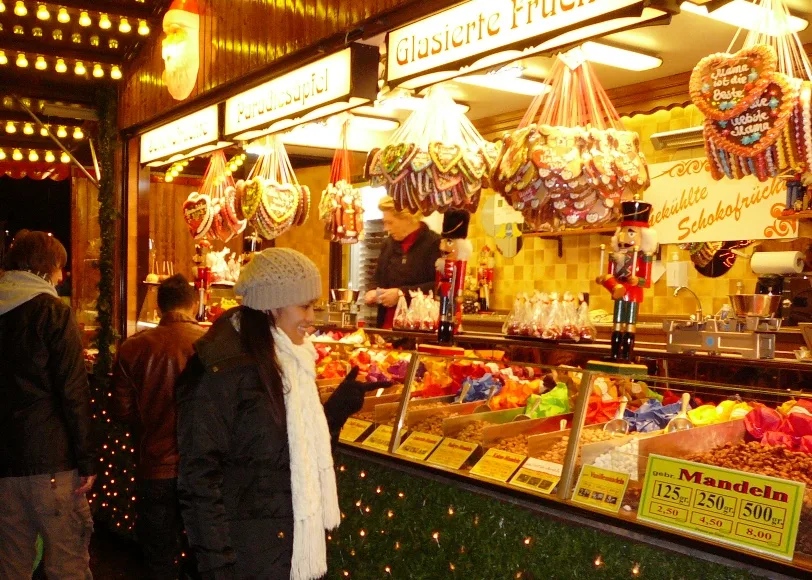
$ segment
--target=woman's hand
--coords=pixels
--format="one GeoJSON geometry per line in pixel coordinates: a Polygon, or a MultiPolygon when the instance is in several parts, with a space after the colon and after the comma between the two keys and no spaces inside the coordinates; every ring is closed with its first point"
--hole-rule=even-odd
{"type": "Polygon", "coordinates": [[[400,296],[400,290],[397,288],[391,288],[382,291],[380,295],[380,304],[388,308],[396,307],[400,296]]]}
{"type": "Polygon", "coordinates": [[[360,369],[354,366],[324,405],[325,411],[328,416],[328,422],[332,418],[342,425],[349,416],[361,410],[364,400],[365,393],[382,388],[386,388],[392,385],[391,381],[363,383],[356,379],[360,369]]]}
{"type": "Polygon", "coordinates": [[[370,306],[378,304],[377,295],[377,290],[370,290],[365,293],[364,298],[365,304],[370,306]]]}

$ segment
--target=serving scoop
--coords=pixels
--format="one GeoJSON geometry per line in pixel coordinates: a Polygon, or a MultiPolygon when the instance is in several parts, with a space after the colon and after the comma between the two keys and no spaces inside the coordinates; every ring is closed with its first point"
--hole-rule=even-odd
{"type": "Polygon", "coordinates": [[[603,428],[604,431],[614,436],[623,436],[629,433],[630,427],[629,422],[623,417],[628,403],[628,398],[624,396],[621,400],[618,410],[614,418],[606,423],[603,428]]]}
{"type": "Polygon", "coordinates": [[[677,416],[670,420],[665,429],[665,432],[668,433],[690,429],[694,427],[693,423],[689,418],[687,413],[690,397],[690,393],[684,392],[681,398],[681,409],[677,416]]]}

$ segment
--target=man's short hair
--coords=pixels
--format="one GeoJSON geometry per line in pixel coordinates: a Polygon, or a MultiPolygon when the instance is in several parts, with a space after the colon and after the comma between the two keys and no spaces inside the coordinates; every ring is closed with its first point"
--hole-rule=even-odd
{"type": "Polygon", "coordinates": [[[174,310],[191,308],[195,304],[196,294],[194,289],[182,274],[176,274],[162,281],[159,286],[157,300],[159,309],[164,314],[174,310]]]}
{"type": "Polygon", "coordinates": [[[17,233],[5,257],[5,270],[26,270],[41,276],[49,276],[56,270],[64,268],[67,261],[67,254],[63,244],[50,234],[40,231],[31,231],[23,229],[17,233]]]}

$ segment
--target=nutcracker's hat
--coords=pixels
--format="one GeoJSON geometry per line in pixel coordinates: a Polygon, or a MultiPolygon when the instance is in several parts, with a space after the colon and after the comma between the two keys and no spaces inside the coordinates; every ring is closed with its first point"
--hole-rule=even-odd
{"type": "Polygon", "coordinates": [[[635,200],[622,202],[621,206],[622,212],[621,227],[625,226],[642,227],[649,227],[649,221],[652,205],[649,203],[636,199],[635,200]]]}
{"type": "Polygon", "coordinates": [[[467,239],[470,220],[470,214],[468,211],[456,209],[449,209],[443,216],[443,223],[442,227],[441,238],[448,239],[467,239]]]}

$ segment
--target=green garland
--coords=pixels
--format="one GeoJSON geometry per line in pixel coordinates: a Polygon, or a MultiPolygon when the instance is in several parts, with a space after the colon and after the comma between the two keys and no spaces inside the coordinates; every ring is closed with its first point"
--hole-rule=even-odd
{"type": "Polygon", "coordinates": [[[453,486],[386,468],[378,464],[339,454],[336,459],[340,504],[343,516],[341,527],[328,536],[328,578],[336,580],[398,578],[413,580],[446,578],[508,580],[512,579],[643,578],[652,580],[682,578],[709,580],[754,578],[746,572],[652,547],[589,528],[555,520],[534,512],[453,486]]]}

